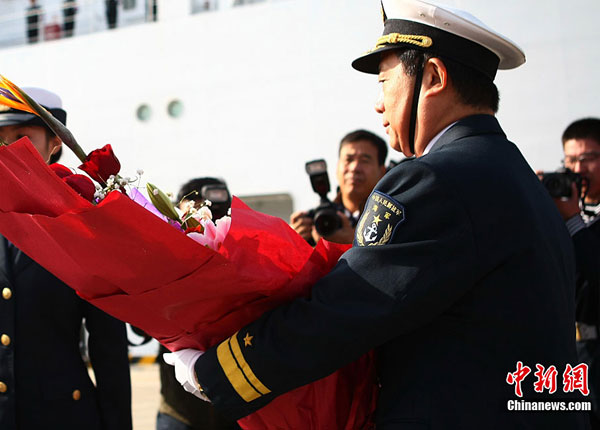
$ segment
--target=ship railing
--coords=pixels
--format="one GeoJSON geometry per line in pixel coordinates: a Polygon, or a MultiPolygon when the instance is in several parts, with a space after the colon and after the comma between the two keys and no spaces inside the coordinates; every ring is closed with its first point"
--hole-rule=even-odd
{"type": "MultiPolygon", "coordinates": [[[[23,0],[20,5],[15,5],[12,10],[0,12],[0,49],[14,46],[37,43],[42,43],[68,37],[72,37],[109,30],[106,0],[70,0],[50,2],[37,1],[41,9],[33,10],[28,8],[30,1],[23,0]],[[73,14],[69,13],[74,6],[77,11],[73,14]],[[37,33],[37,37],[32,37],[32,32],[37,33]],[[73,24],[70,30],[69,23],[73,24]]],[[[119,0],[115,28],[120,28],[160,20],[160,2],[166,0],[119,0]]],[[[193,14],[216,11],[255,3],[259,3],[274,0],[179,0],[181,7],[186,9],[184,13],[193,14]]]]}

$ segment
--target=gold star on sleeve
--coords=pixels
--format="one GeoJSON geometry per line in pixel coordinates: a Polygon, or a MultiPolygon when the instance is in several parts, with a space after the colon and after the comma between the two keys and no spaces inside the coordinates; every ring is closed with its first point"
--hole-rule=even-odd
{"type": "Polygon", "coordinates": [[[248,332],[244,338],[243,337],[244,342],[244,346],[252,346],[252,343],[251,343],[254,336],[251,336],[248,332]]]}
{"type": "Polygon", "coordinates": [[[378,215],[377,215],[373,217],[373,221],[375,224],[379,224],[377,223],[381,222],[380,216],[378,215]]]}

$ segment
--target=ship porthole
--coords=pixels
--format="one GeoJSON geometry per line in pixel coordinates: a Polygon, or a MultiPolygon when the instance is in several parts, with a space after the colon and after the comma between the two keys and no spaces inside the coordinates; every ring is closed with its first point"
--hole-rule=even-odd
{"type": "Polygon", "coordinates": [[[168,104],[167,109],[168,115],[174,118],[176,118],[180,117],[183,113],[183,105],[181,101],[179,100],[173,100],[168,104]]]}
{"type": "Polygon", "coordinates": [[[152,114],[152,111],[149,105],[145,104],[143,104],[138,107],[136,111],[136,115],[139,121],[144,121],[144,122],[149,120],[152,114]]]}

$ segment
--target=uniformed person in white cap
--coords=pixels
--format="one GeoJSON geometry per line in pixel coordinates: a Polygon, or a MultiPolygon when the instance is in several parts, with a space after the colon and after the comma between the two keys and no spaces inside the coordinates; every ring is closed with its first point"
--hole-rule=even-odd
{"type": "MultiPolygon", "coordinates": [[[[130,377],[126,333],[124,324],[78,297],[74,291],[0,236],[0,409],[0,430],[29,430],[50,429],[73,430],[132,430],[130,377]],[[79,348],[81,328],[84,321],[89,334],[88,348],[96,383],[92,382],[79,348]]],[[[36,115],[12,109],[2,109],[0,113],[0,139],[9,144],[20,138],[27,136],[46,162],[56,161],[62,142],[36,115]]],[[[65,125],[67,116],[59,96],[42,88],[22,88],[28,94],[65,125]]]]}
{"type": "Polygon", "coordinates": [[[497,69],[511,69],[524,63],[526,57],[516,45],[466,13],[416,0],[383,0],[384,32],[373,49],[353,62],[355,69],[378,75],[383,91],[375,109],[381,114],[392,148],[417,157],[405,160],[386,174],[373,191],[358,224],[353,248],[343,256],[331,273],[315,284],[310,300],[298,300],[272,311],[204,354],[187,349],[169,357],[187,390],[209,398],[217,408],[237,418],[249,414],[282,393],[327,375],[373,348],[378,350],[380,390],[376,414],[376,429],[584,429],[586,417],[579,413],[511,412],[509,400],[564,401],[566,396],[576,400],[578,392],[564,394],[562,377],[567,365],[577,366],[574,341],[574,263],[569,236],[546,191],[515,145],[508,141],[494,115],[498,106],[498,92],[493,82],[497,69]],[[534,391],[536,364],[557,369],[557,391],[534,391]],[[514,378],[519,362],[531,369],[531,374],[519,384],[523,397],[518,397],[514,378]]]}

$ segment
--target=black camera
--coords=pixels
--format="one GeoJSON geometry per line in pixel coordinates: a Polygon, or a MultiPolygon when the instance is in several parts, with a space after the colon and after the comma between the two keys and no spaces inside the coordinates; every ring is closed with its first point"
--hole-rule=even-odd
{"type": "Polygon", "coordinates": [[[575,183],[579,196],[581,196],[584,179],[581,175],[567,168],[562,168],[557,171],[543,174],[541,179],[543,184],[546,188],[551,196],[555,198],[562,198],[560,197],[570,198],[572,194],[572,184],[575,183]]]}
{"type": "Polygon", "coordinates": [[[312,161],[306,163],[306,171],[309,176],[313,190],[320,196],[320,202],[318,206],[308,212],[308,216],[313,219],[317,233],[322,236],[328,236],[337,230],[342,227],[342,222],[337,213],[341,208],[329,200],[326,196],[330,190],[330,184],[327,172],[327,166],[325,160],[320,159],[312,161]]]}
{"type": "Polygon", "coordinates": [[[213,184],[203,186],[200,191],[200,196],[203,201],[208,199],[211,203],[210,209],[214,220],[218,219],[226,215],[231,205],[231,197],[227,187],[225,184],[213,184]]]}

